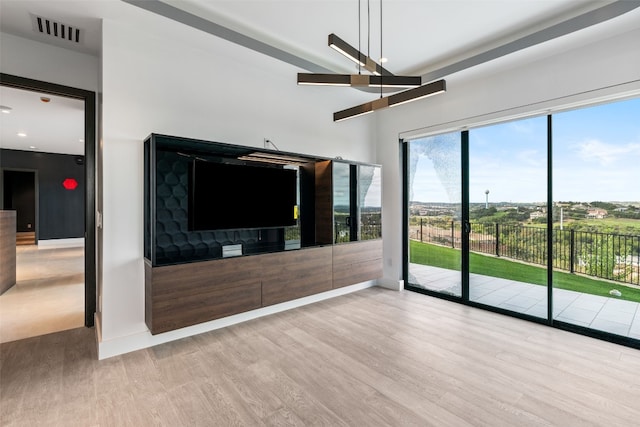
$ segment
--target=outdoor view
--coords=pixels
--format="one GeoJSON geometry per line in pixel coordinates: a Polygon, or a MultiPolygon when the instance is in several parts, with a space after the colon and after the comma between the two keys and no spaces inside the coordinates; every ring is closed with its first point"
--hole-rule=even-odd
{"type": "MultiPolygon", "coordinates": [[[[548,186],[547,117],[537,117],[470,130],[468,136],[469,264],[469,300],[537,317],[547,318],[548,300],[547,285],[553,286],[553,319],[640,340],[640,161],[640,98],[553,114],[551,186],[548,186]],[[547,221],[550,214],[553,223],[552,250],[548,251],[547,221]],[[553,281],[548,283],[546,267],[550,261],[553,266],[553,281]],[[552,208],[547,205],[549,187],[554,195],[552,208]]],[[[456,296],[462,296],[462,202],[461,133],[453,133],[410,141],[409,160],[409,223],[409,285],[456,296]]]]}
{"type": "MultiPolygon", "coordinates": [[[[382,227],[381,223],[382,211],[382,183],[381,170],[379,166],[361,164],[357,166],[335,160],[332,164],[333,206],[333,243],[342,243],[359,240],[365,240],[378,239],[382,237],[382,227]],[[352,189],[352,184],[355,180],[358,186],[352,189]]],[[[299,248],[301,244],[300,237],[301,230],[298,212],[296,206],[296,216],[298,220],[296,225],[285,228],[285,242],[288,249],[299,248]]]]}
{"type": "Polygon", "coordinates": [[[339,162],[333,162],[333,169],[334,236],[334,243],[342,243],[357,240],[364,240],[377,239],[381,237],[381,167],[366,165],[359,165],[355,166],[339,162]],[[357,190],[353,195],[351,183],[354,177],[357,183],[357,190]],[[357,216],[357,221],[353,219],[353,215],[357,216]]]}

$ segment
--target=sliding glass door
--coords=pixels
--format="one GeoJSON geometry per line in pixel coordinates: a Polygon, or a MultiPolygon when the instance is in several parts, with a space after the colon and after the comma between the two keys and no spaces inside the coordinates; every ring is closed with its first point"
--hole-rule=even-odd
{"type": "Polygon", "coordinates": [[[462,291],[461,259],[462,232],[461,221],[462,207],[461,190],[462,186],[461,173],[461,137],[459,132],[420,139],[409,143],[408,158],[409,240],[408,245],[409,259],[407,284],[412,287],[459,297],[462,291]]]}
{"type": "Polygon", "coordinates": [[[469,244],[469,301],[543,318],[547,318],[547,204],[547,117],[538,117],[469,130],[468,238],[469,244]]]}
{"type": "Polygon", "coordinates": [[[640,98],[607,104],[417,139],[406,142],[405,156],[407,219],[405,288],[440,296],[560,327],[603,337],[616,342],[640,344],[640,183],[640,98]]]}
{"type": "Polygon", "coordinates": [[[554,271],[553,284],[554,320],[631,338],[640,339],[640,98],[555,114],[553,122],[554,161],[553,166],[553,189],[556,221],[554,225],[554,271]]]}

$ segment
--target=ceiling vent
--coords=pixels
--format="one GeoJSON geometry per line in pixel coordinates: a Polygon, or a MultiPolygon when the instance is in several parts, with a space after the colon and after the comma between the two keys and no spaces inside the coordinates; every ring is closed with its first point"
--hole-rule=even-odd
{"type": "Polygon", "coordinates": [[[74,43],[81,43],[83,35],[83,30],[77,27],[71,25],[65,24],[46,18],[32,14],[33,28],[35,32],[48,37],[52,37],[61,40],[74,43]]]}

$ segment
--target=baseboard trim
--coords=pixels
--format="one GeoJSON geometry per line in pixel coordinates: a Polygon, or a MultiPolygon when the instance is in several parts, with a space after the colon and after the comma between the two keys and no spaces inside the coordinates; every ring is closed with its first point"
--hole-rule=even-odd
{"type": "Polygon", "coordinates": [[[396,291],[400,291],[404,289],[404,280],[398,280],[383,278],[382,278],[377,281],[378,286],[388,289],[394,290],[396,291]]]}
{"type": "Polygon", "coordinates": [[[85,245],[85,238],[69,238],[67,239],[56,239],[38,240],[38,247],[54,248],[61,247],[81,247],[85,245]]]}
{"type": "Polygon", "coordinates": [[[98,359],[101,360],[138,350],[218,329],[273,314],[321,301],[376,286],[376,280],[361,283],[282,303],[219,319],[153,336],[148,330],[131,335],[98,342],[98,359]]]}

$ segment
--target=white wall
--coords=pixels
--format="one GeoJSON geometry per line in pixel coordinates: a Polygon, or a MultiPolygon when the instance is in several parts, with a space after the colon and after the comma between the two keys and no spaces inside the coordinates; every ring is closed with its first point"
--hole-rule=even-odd
{"type": "Polygon", "coordinates": [[[98,80],[99,61],[97,57],[50,45],[5,33],[0,33],[0,72],[66,86],[97,92],[99,87],[98,80]]]}
{"type": "Polygon", "coordinates": [[[103,24],[102,89],[103,135],[103,274],[102,281],[100,358],[167,340],[167,336],[150,336],[144,321],[143,227],[143,141],[151,132],[259,147],[263,147],[263,138],[270,138],[281,150],[370,162],[375,160],[371,120],[361,120],[332,123],[332,113],[363,101],[367,95],[348,88],[311,88],[296,86],[296,68],[204,33],[158,17],[157,22],[162,28],[147,24],[143,30],[121,22],[105,20],[103,24]]]}
{"type": "Polygon", "coordinates": [[[492,72],[480,72],[477,77],[451,76],[447,78],[448,91],[444,94],[378,112],[377,144],[378,156],[383,166],[383,227],[385,264],[383,285],[398,289],[402,273],[401,257],[402,251],[402,186],[400,168],[401,164],[399,138],[452,131],[459,131],[464,126],[472,127],[477,125],[519,116],[556,110],[571,106],[640,93],[640,51],[638,43],[640,39],[640,29],[525,63],[514,63],[513,58],[508,59],[510,67],[495,73],[496,68],[488,65],[492,72]]]}
{"type": "MultiPolygon", "coordinates": [[[[98,57],[47,44],[5,33],[0,33],[0,72],[22,77],[99,93],[99,81],[100,61],[98,57]]],[[[98,254],[101,248],[97,247],[98,254]]]]}

